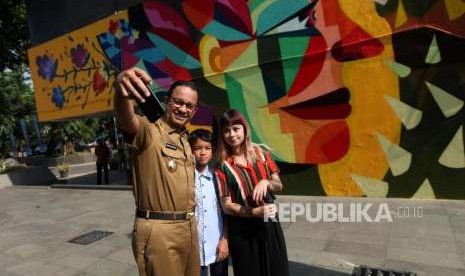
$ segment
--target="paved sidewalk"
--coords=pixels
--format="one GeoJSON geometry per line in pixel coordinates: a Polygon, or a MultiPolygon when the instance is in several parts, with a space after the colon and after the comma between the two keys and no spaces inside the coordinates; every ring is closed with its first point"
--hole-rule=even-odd
{"type": "MultiPolygon", "coordinates": [[[[465,275],[465,201],[418,201],[387,199],[339,198],[283,196],[279,198],[281,208],[291,201],[296,205],[306,203],[312,208],[313,219],[318,203],[342,203],[346,220],[351,203],[373,204],[367,215],[374,219],[381,203],[387,205],[394,222],[308,222],[304,216],[298,216],[295,222],[283,222],[291,268],[291,275],[351,275],[354,265],[360,264],[390,269],[413,271],[420,275],[465,275]],[[407,219],[407,209],[410,215],[407,219]]],[[[0,190],[0,276],[15,276],[88,275],[97,276],[138,275],[130,249],[130,241],[133,217],[132,193],[128,191],[53,189],[46,187],[8,187],[0,190]],[[115,233],[89,245],[77,245],[66,241],[93,230],[111,231],[115,233]]]]}

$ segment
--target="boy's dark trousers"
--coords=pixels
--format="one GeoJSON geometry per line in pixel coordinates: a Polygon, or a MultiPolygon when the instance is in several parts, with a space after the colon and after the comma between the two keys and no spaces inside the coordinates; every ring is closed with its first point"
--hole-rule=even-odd
{"type": "Polygon", "coordinates": [[[102,168],[104,171],[104,176],[105,184],[109,184],[108,166],[108,163],[96,163],[97,167],[97,184],[100,185],[102,181],[102,168]]]}
{"type": "MultiPolygon", "coordinates": [[[[225,260],[220,262],[216,262],[209,265],[210,269],[210,276],[228,276],[228,263],[229,265],[228,258],[225,260]]],[[[208,266],[201,266],[201,272],[200,276],[208,276],[208,266]]]]}

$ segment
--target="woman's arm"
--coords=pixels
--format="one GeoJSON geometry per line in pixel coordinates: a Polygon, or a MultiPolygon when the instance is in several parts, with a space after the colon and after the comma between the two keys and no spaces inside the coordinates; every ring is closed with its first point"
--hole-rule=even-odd
{"type": "Polygon", "coordinates": [[[256,207],[254,208],[245,206],[235,203],[232,202],[231,197],[227,196],[229,197],[222,197],[221,200],[222,207],[225,214],[248,218],[253,217],[263,217],[264,211],[264,207],[262,206],[256,207]]]}
{"type": "Polygon", "coordinates": [[[280,178],[278,173],[273,173],[270,179],[268,179],[268,189],[273,192],[279,192],[282,190],[283,186],[280,178]]]}
{"type": "Polygon", "coordinates": [[[268,190],[272,192],[278,192],[282,190],[283,186],[278,173],[276,172],[277,173],[273,173],[269,179],[264,179],[260,180],[258,184],[255,187],[253,191],[252,198],[258,205],[260,205],[264,203],[264,198],[266,197],[268,190]]]}
{"type": "Polygon", "coordinates": [[[228,236],[228,225],[227,221],[229,221],[225,218],[223,218],[223,230],[222,235],[218,243],[217,248],[217,256],[216,261],[222,261],[226,259],[229,255],[228,236]]]}

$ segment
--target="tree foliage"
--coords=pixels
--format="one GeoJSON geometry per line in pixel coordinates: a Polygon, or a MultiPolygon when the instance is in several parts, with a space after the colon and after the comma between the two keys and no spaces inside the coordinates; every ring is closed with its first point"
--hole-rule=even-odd
{"type": "Polygon", "coordinates": [[[30,46],[30,40],[25,1],[23,0],[1,0],[0,5],[0,71],[3,71],[8,68],[12,70],[27,64],[27,50],[30,46]]]}
{"type": "Polygon", "coordinates": [[[7,143],[10,141],[5,137],[8,137],[8,133],[11,131],[18,133],[20,129],[16,118],[23,118],[31,113],[31,110],[35,109],[34,104],[33,93],[30,86],[27,84],[22,70],[17,70],[13,71],[9,70],[0,72],[0,106],[3,108],[0,108],[0,137],[2,137],[0,144],[0,153],[6,154],[7,148],[7,143]]]}
{"type": "MultiPolygon", "coordinates": [[[[23,137],[19,124],[19,119],[24,119],[28,127],[29,139],[33,148],[37,145],[38,139],[32,125],[32,116],[36,111],[33,91],[30,84],[27,52],[30,45],[30,39],[25,0],[0,0],[0,109],[0,158],[6,156],[12,150],[8,136],[12,132],[20,144],[24,144],[23,137]]],[[[53,153],[56,144],[69,142],[73,144],[78,141],[88,143],[94,140],[96,136],[100,134],[106,119],[94,118],[59,122],[42,123],[40,129],[43,141],[53,147],[49,150],[53,153]]]]}

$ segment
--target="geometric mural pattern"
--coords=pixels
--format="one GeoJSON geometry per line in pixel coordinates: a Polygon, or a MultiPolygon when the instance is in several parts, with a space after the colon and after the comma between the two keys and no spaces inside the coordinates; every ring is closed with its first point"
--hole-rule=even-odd
{"type": "Polygon", "coordinates": [[[361,1],[260,0],[244,1],[227,0],[183,1],[152,0],[74,32],[30,49],[30,60],[35,61],[32,71],[40,120],[49,120],[86,116],[112,109],[112,81],[119,70],[136,66],[145,69],[153,78],[153,89],[158,92],[165,90],[173,80],[190,79],[196,81],[200,88],[201,108],[192,121],[192,128],[212,125],[215,117],[228,108],[238,109],[246,116],[252,128],[252,140],[269,146],[280,167],[286,193],[338,196],[359,196],[425,198],[465,198],[465,159],[463,137],[465,86],[465,2],[455,0],[409,1],[405,0],[361,1]]]}

